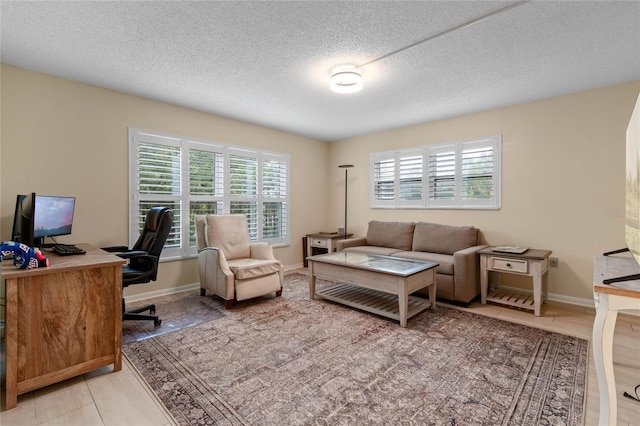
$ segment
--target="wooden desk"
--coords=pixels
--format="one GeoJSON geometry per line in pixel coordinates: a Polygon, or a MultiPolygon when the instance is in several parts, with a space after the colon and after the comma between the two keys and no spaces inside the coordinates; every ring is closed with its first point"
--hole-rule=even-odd
{"type": "Polygon", "coordinates": [[[122,266],[126,261],[114,255],[85,244],[78,244],[87,254],[62,257],[49,252],[44,253],[50,260],[50,267],[25,270],[16,269],[9,258],[1,263],[1,274],[6,286],[5,332],[6,340],[6,408],[11,409],[17,405],[17,396],[31,391],[87,372],[112,363],[115,371],[121,370],[122,310],[122,266]]]}
{"type": "Polygon", "coordinates": [[[606,279],[640,273],[640,267],[633,258],[627,257],[601,256],[595,256],[594,275],[594,298],[596,309],[592,340],[595,367],[598,381],[600,400],[599,425],[615,425],[617,421],[617,405],[615,381],[613,366],[612,353],[613,338],[618,311],[626,309],[635,309],[640,310],[640,280],[617,283],[609,285],[602,283],[606,279]]]}

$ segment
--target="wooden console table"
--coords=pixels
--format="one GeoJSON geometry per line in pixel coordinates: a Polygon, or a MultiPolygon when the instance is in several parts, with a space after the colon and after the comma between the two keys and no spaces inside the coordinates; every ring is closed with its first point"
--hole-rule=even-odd
{"type": "Polygon", "coordinates": [[[634,259],[629,257],[595,256],[594,273],[594,298],[596,309],[592,340],[595,366],[598,382],[600,401],[599,425],[615,425],[617,421],[617,404],[612,352],[614,332],[618,311],[628,309],[640,310],[640,280],[622,282],[610,284],[602,283],[606,279],[640,273],[640,267],[634,259]]]}
{"type": "Polygon", "coordinates": [[[541,304],[547,300],[548,292],[548,277],[549,257],[552,252],[547,250],[530,249],[521,254],[514,254],[494,251],[490,248],[479,250],[481,274],[481,303],[485,305],[489,301],[534,311],[535,316],[540,316],[541,310],[541,304]],[[496,286],[489,292],[488,271],[529,276],[533,279],[533,296],[522,293],[500,289],[496,286]]]}
{"type": "Polygon", "coordinates": [[[6,340],[6,410],[17,406],[17,396],[31,391],[87,372],[112,363],[115,371],[121,370],[122,310],[122,266],[125,260],[89,245],[77,245],[86,251],[86,255],[61,256],[48,252],[44,253],[50,260],[50,267],[24,270],[14,268],[11,259],[4,260],[1,265],[1,274],[6,286],[5,330],[6,340]]]}

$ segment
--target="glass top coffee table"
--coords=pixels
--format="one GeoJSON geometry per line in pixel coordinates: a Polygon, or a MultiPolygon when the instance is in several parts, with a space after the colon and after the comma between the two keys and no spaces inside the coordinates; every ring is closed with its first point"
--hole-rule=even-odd
{"type": "Polygon", "coordinates": [[[397,320],[403,328],[407,326],[407,319],[430,307],[435,310],[436,297],[435,269],[439,263],[353,252],[338,252],[328,254],[308,257],[310,299],[316,296],[397,320]],[[322,278],[338,283],[316,290],[316,278],[322,278]],[[424,288],[428,288],[429,300],[424,299],[410,294],[424,288]]]}

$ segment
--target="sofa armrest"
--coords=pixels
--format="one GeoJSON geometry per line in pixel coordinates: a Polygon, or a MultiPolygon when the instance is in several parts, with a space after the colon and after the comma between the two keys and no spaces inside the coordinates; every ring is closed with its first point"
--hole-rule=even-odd
{"type": "Polygon", "coordinates": [[[454,294],[456,300],[467,302],[474,298],[480,293],[479,272],[479,259],[478,252],[489,245],[476,245],[453,253],[454,267],[454,294]]]}
{"type": "Polygon", "coordinates": [[[367,241],[365,237],[360,237],[358,238],[354,238],[339,240],[336,241],[336,250],[339,251],[343,250],[344,248],[367,245],[367,241]]]}

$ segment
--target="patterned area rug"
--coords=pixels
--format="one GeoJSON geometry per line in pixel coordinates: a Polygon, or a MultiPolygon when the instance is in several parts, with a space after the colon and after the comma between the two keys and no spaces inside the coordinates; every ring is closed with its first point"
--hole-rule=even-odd
{"type": "Polygon", "coordinates": [[[444,307],[425,311],[410,319],[407,328],[401,328],[397,322],[326,301],[309,299],[306,274],[287,275],[282,298],[261,298],[224,312],[224,317],[185,329],[124,345],[124,353],[145,379],[179,424],[262,425],[360,425],[365,424],[442,425],[580,425],[583,417],[588,356],[588,341],[444,307]]]}

